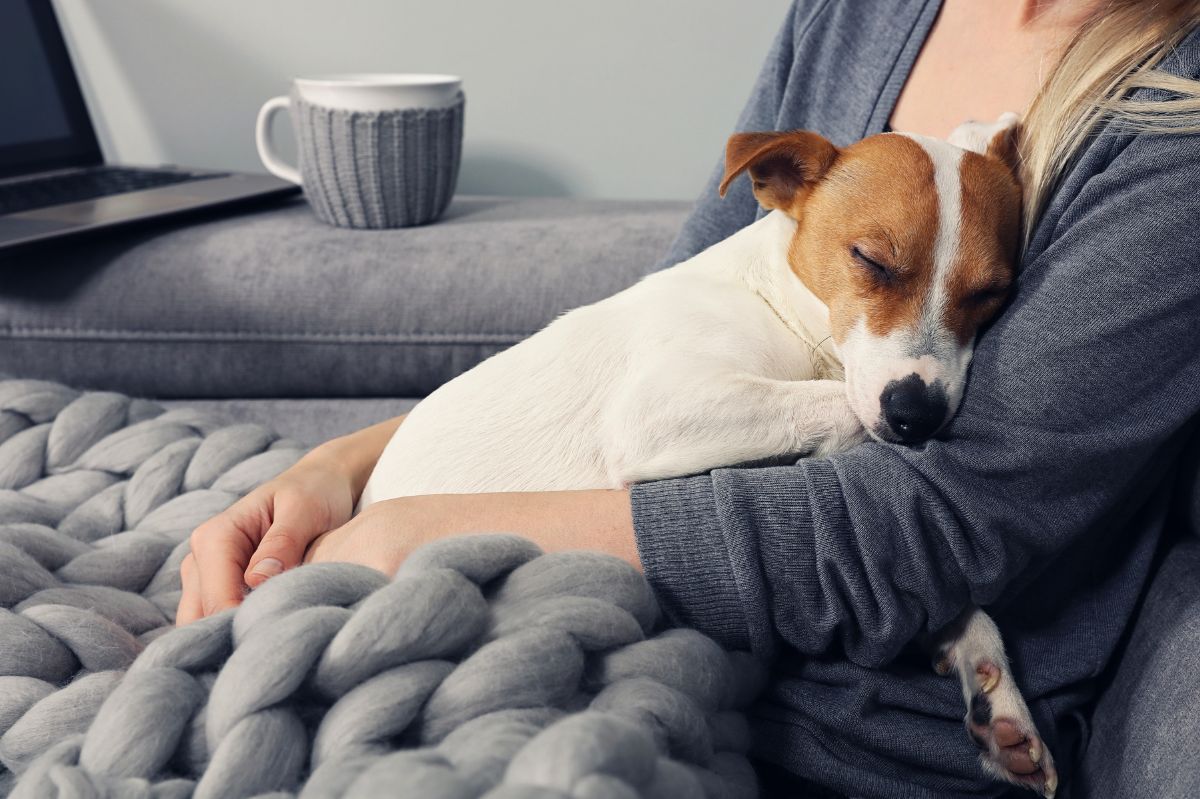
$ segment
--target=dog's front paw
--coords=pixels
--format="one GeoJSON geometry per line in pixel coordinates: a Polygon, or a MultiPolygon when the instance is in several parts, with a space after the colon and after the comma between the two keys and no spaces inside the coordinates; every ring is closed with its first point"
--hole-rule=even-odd
{"type": "Polygon", "coordinates": [[[860,420],[843,397],[838,397],[829,414],[827,421],[829,425],[824,435],[817,443],[812,452],[812,457],[821,458],[846,450],[868,439],[868,435],[860,420]]]}

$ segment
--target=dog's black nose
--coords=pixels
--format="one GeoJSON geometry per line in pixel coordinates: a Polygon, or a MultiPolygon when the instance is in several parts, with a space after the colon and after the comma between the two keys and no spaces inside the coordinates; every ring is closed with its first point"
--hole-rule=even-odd
{"type": "Polygon", "coordinates": [[[887,384],[881,396],[881,405],[886,422],[896,437],[906,444],[922,442],[939,429],[945,419],[948,407],[945,392],[937,381],[931,386],[926,385],[918,375],[914,373],[900,380],[894,380],[887,384]]]}

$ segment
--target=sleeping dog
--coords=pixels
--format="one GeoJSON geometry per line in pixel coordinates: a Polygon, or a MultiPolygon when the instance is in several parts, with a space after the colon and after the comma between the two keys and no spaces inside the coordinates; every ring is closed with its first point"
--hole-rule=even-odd
{"type": "MultiPolygon", "coordinates": [[[[736,133],[728,142],[721,194],[737,176],[748,172],[756,199],[771,213],[720,243],[601,302],[570,311],[533,336],[440,387],[414,409],[388,443],[366,487],[359,507],[393,497],[432,494],[613,488],[786,456],[826,456],[870,438],[909,445],[924,441],[944,426],[959,406],[978,329],[996,315],[1008,294],[1017,254],[1021,197],[1017,164],[1017,116],[1008,113],[992,124],[967,123],[945,141],[909,134],[881,133],[841,149],[813,132],[736,133]]],[[[933,643],[940,671],[957,671],[968,706],[966,724],[990,773],[1053,796],[1057,774],[1012,677],[999,633],[989,616],[973,608],[933,643]]]]}

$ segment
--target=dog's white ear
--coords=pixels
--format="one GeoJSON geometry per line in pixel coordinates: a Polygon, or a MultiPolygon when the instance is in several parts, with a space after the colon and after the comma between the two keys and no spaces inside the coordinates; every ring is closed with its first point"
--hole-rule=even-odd
{"type": "Polygon", "coordinates": [[[727,142],[725,172],[718,191],[723,198],[732,181],[744,171],[749,171],[755,196],[764,208],[788,210],[793,208],[798,198],[825,174],[837,158],[838,149],[821,135],[806,131],[736,133],[727,142]]]}
{"type": "Polygon", "coordinates": [[[995,158],[1004,163],[1018,180],[1020,180],[1020,145],[1022,130],[1020,117],[1015,112],[1005,112],[995,122],[987,123],[968,121],[958,126],[946,140],[951,144],[973,152],[995,158]]]}

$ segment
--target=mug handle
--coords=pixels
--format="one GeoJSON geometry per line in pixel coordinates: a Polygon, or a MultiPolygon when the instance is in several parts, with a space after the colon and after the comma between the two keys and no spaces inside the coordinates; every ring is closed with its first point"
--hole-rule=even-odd
{"type": "Polygon", "coordinates": [[[260,110],[256,122],[255,138],[259,157],[269,172],[282,179],[298,185],[302,184],[301,175],[296,168],[282,161],[274,150],[270,134],[272,119],[275,113],[290,106],[290,99],[286,96],[278,96],[267,101],[260,110]]]}

